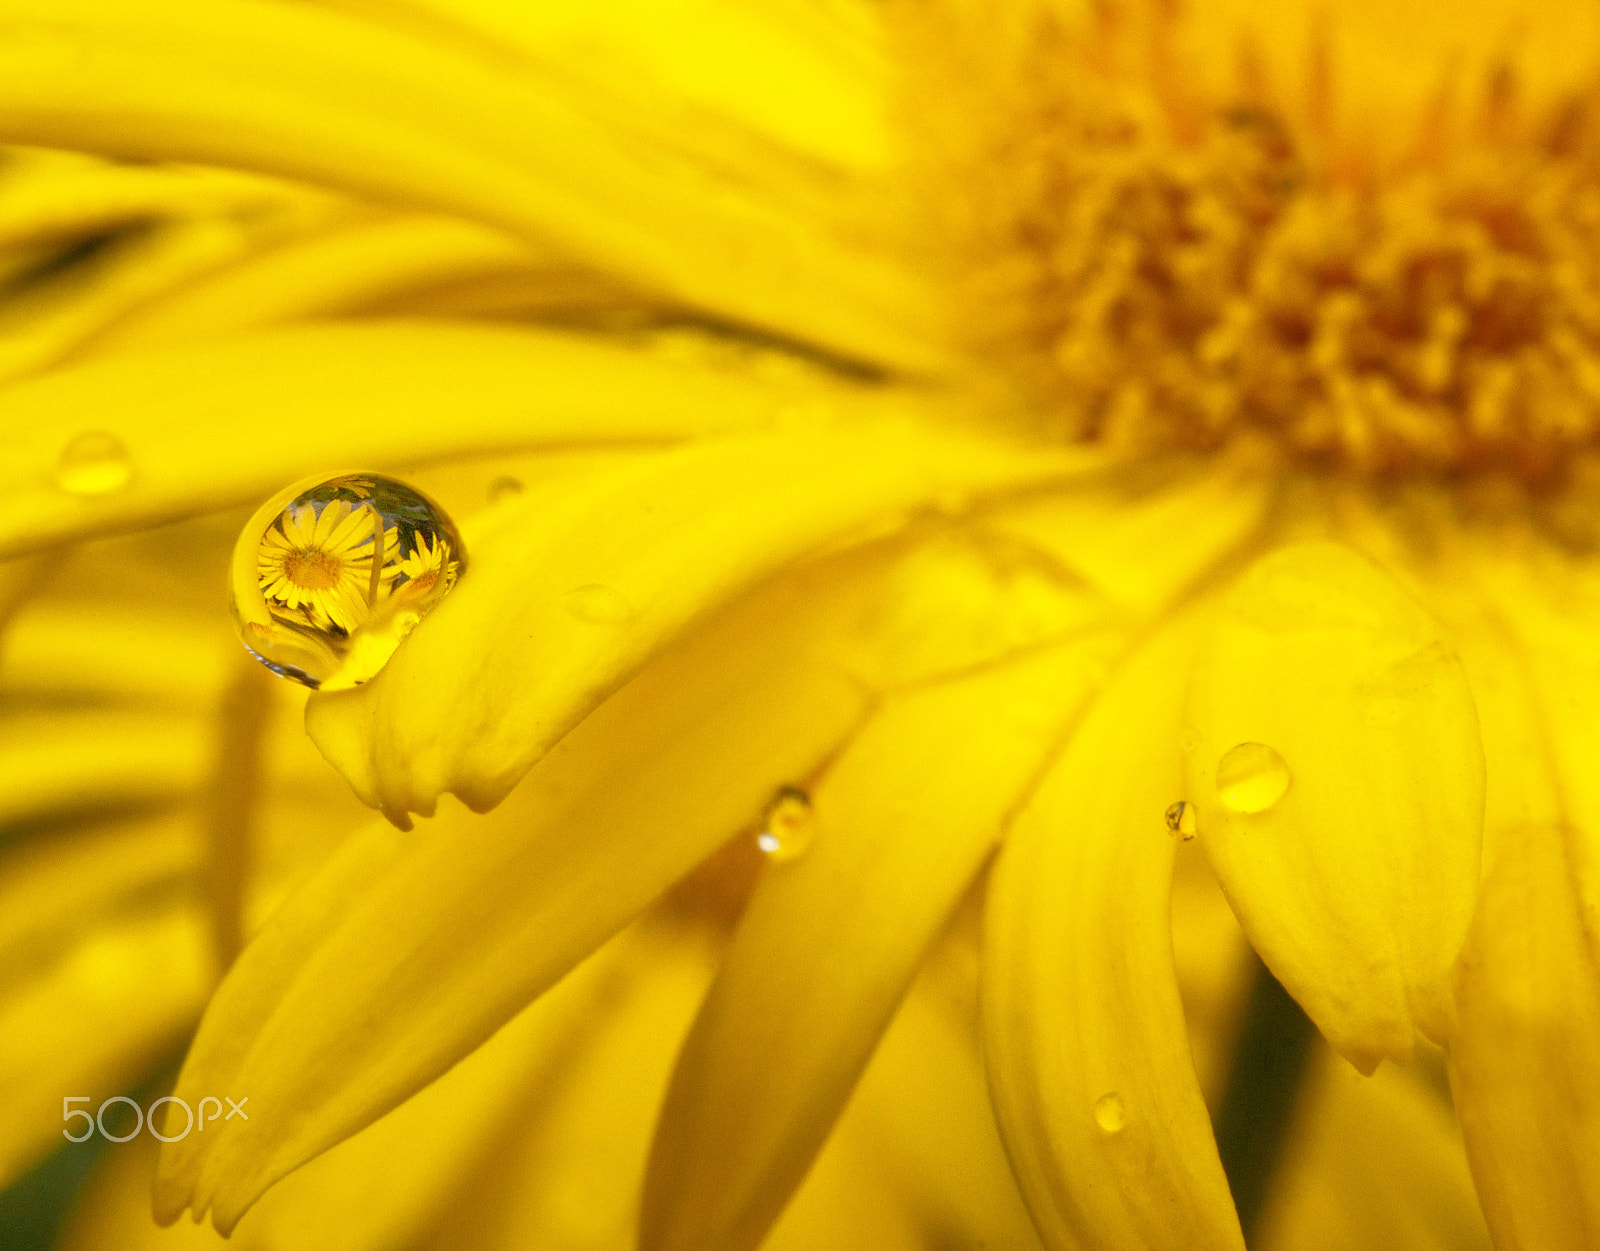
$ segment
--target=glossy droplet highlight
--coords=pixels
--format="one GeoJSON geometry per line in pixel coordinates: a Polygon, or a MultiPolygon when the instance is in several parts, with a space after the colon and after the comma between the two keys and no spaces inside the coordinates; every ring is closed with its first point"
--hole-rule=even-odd
{"type": "Polygon", "coordinates": [[[381,475],[364,473],[305,480],[279,493],[252,516],[235,547],[232,570],[232,605],[241,640],[254,656],[273,671],[315,688],[344,689],[363,683],[379,671],[406,636],[455,586],[466,567],[466,553],[453,522],[433,500],[405,483],[381,475]]]}
{"type": "Polygon", "coordinates": [[[601,584],[589,584],[574,588],[566,593],[564,603],[568,612],[577,619],[596,624],[619,624],[627,622],[634,616],[634,609],[627,599],[617,590],[601,584]]]}
{"type": "Polygon", "coordinates": [[[811,844],[815,831],[815,817],[809,797],[803,790],[786,786],[778,792],[764,810],[760,830],[756,838],[757,847],[771,859],[777,861],[791,860],[803,854],[811,844]]]}
{"type": "Polygon", "coordinates": [[[1115,1091],[1101,1096],[1094,1104],[1093,1115],[1097,1125],[1104,1134],[1111,1135],[1119,1134],[1126,1125],[1126,1110],[1121,1098],[1115,1091]]]}
{"type": "Polygon", "coordinates": [[[1186,841],[1195,837],[1198,831],[1197,814],[1194,805],[1186,801],[1178,801],[1169,806],[1165,813],[1165,821],[1168,831],[1179,836],[1186,841]]]}
{"type": "Polygon", "coordinates": [[[1197,730],[1189,728],[1181,732],[1179,740],[1180,749],[1186,753],[1192,753],[1199,746],[1200,736],[1197,730]]]}
{"type": "Polygon", "coordinates": [[[133,475],[133,463],[126,448],[118,438],[104,431],[90,431],[77,435],[63,449],[57,463],[56,482],[60,489],[69,494],[89,498],[113,494],[127,486],[133,475]]]}
{"type": "Polygon", "coordinates": [[[1236,745],[1223,755],[1217,766],[1216,785],[1223,805],[1232,811],[1240,813],[1257,813],[1269,809],[1280,800],[1290,785],[1291,777],[1289,768],[1277,751],[1266,744],[1248,742],[1236,745]]]}

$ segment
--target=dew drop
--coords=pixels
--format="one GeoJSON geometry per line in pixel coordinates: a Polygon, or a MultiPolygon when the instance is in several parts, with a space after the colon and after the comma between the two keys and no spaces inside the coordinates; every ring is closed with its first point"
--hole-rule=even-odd
{"type": "Polygon", "coordinates": [[[1200,740],[1199,732],[1191,728],[1185,728],[1180,735],[1179,742],[1181,750],[1186,753],[1192,753],[1198,747],[1200,740]]]}
{"type": "Polygon", "coordinates": [[[498,503],[521,494],[524,489],[524,484],[518,478],[508,475],[501,475],[493,480],[489,485],[487,491],[487,498],[489,503],[498,503]]]}
{"type": "Polygon", "coordinates": [[[568,591],[564,597],[565,607],[572,616],[583,621],[596,624],[621,624],[635,616],[633,607],[621,593],[607,586],[597,583],[580,586],[568,591]]]}
{"type": "Polygon", "coordinates": [[[125,446],[114,435],[98,430],[79,434],[67,443],[59,456],[56,473],[56,483],[65,493],[88,498],[104,496],[122,490],[133,477],[133,464],[125,446]]]}
{"type": "Polygon", "coordinates": [[[234,551],[231,589],[234,620],[247,650],[274,672],[312,687],[334,690],[356,686],[375,676],[414,627],[453,589],[466,567],[466,553],[453,522],[436,503],[410,485],[382,475],[363,473],[305,480],[285,489],[258,510],[241,534],[234,551]]]}
{"type": "Polygon", "coordinates": [[[1216,785],[1223,804],[1232,811],[1242,813],[1258,813],[1271,808],[1282,798],[1292,780],[1289,768],[1276,750],[1266,744],[1247,742],[1236,745],[1223,755],[1216,768],[1216,785]]]}
{"type": "Polygon", "coordinates": [[[1168,831],[1179,835],[1185,842],[1195,837],[1198,832],[1197,815],[1194,805],[1186,801],[1178,801],[1166,808],[1165,821],[1168,831]]]}
{"type": "Polygon", "coordinates": [[[1119,1094],[1112,1092],[1103,1095],[1095,1102],[1093,1110],[1094,1119],[1102,1132],[1108,1135],[1119,1134],[1125,1126],[1127,1120],[1125,1106],[1119,1094]]]}
{"type": "Polygon", "coordinates": [[[803,854],[810,847],[815,831],[815,817],[809,797],[804,791],[793,787],[784,787],[777,792],[764,810],[760,830],[756,838],[757,847],[773,861],[792,860],[803,854]]]}

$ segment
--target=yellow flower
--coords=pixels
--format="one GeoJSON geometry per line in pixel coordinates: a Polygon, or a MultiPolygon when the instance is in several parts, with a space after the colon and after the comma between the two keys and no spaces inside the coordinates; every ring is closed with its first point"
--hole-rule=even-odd
{"type": "Polygon", "coordinates": [[[403,556],[395,572],[395,578],[403,577],[407,580],[399,588],[409,596],[427,595],[442,583],[447,590],[456,580],[459,562],[452,559],[447,543],[434,534],[418,534],[413,550],[403,556]]]}
{"type": "Polygon", "coordinates": [[[260,592],[272,603],[296,612],[308,625],[353,633],[372,611],[373,557],[381,534],[385,558],[378,571],[378,580],[391,580],[407,568],[391,569],[388,562],[399,542],[392,526],[386,529],[379,513],[369,504],[335,500],[319,509],[310,503],[285,510],[263,538],[258,558],[260,592]]]}
{"type": "MultiPolygon", "coordinates": [[[[378,820],[254,874],[260,814],[285,797],[257,686],[212,681],[211,763],[146,759],[94,791],[127,815],[140,786],[196,810],[168,943],[192,956],[197,918],[225,966],[173,1089],[180,1100],[248,1096],[252,1111],[160,1147],[156,1214],[191,1212],[260,1245],[638,1246],[645,1251],[975,1243],[1117,1250],[1297,1245],[1339,1210],[1344,1245],[1482,1244],[1581,1249],[1600,1225],[1600,795],[1592,762],[1600,695],[1595,504],[1600,375],[1595,18],[1349,5],[1329,17],[1157,4],[524,6],[476,0],[283,5],[262,0],[11,0],[0,36],[0,139],[253,172],[24,161],[11,213],[28,338],[7,367],[0,536],[22,603],[53,550],[135,530],[179,545],[296,479],[341,465],[407,466],[460,521],[472,568],[368,681],[305,702],[308,738],[378,820]],[[127,251],[77,256],[57,282],[26,249],[118,226],[127,251]],[[1306,1099],[1265,1134],[1259,1061],[1306,1099]],[[1380,1123],[1383,1167],[1361,1156],[1352,1107],[1380,1123]],[[1447,1072],[1463,1142],[1436,1093],[1447,1072]]],[[[364,502],[290,514],[252,568],[264,592],[315,628],[357,635],[377,581],[452,579],[447,553],[427,539],[376,556],[364,502]]],[[[167,948],[96,923],[11,1036],[51,1052],[41,1016],[167,948]]],[[[70,744],[96,728],[21,707],[16,728],[45,742],[32,818],[105,834],[71,799],[70,744]]],[[[148,1154],[111,1160],[72,1235],[87,1246],[121,1239],[148,1154]]],[[[65,1093],[20,1079],[19,1159],[65,1093]]],[[[108,1035],[99,1072],[130,1082],[154,1027],[108,1035]]],[[[84,603],[119,612],[115,555],[84,603]]],[[[200,993],[163,976],[166,1028],[200,993]]],[[[41,873],[85,861],[44,838],[41,873]]]]}

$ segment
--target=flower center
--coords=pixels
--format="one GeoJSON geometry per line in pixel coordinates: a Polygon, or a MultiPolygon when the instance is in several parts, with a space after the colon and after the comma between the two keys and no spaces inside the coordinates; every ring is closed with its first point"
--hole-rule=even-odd
{"type": "Polygon", "coordinates": [[[1172,53],[1117,47],[1118,30],[1069,31],[1046,24],[1007,72],[1006,115],[973,154],[982,167],[969,173],[977,250],[974,338],[988,355],[998,351],[1027,382],[1059,436],[1207,450],[1250,431],[1268,436],[1302,462],[1365,474],[1461,473],[1489,467],[1535,484],[1555,480],[1600,446],[1600,172],[1591,155],[1600,145],[1600,123],[1573,101],[1541,112],[1516,106],[1515,84],[1502,72],[1467,109],[1442,110],[1384,158],[1340,132],[1326,105],[1284,103],[1258,83],[1244,82],[1231,99],[1212,99],[1186,81],[1172,53]]]}
{"type": "Polygon", "coordinates": [[[327,552],[315,548],[294,549],[284,557],[283,570],[285,578],[295,586],[306,591],[326,591],[338,587],[345,565],[339,558],[327,552]]]}

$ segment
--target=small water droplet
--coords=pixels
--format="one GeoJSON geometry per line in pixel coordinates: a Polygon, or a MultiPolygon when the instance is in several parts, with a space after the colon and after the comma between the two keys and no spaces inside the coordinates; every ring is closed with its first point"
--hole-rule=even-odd
{"type": "Polygon", "coordinates": [[[113,435],[103,431],[89,431],[75,436],[63,449],[57,463],[56,482],[60,489],[72,495],[90,498],[112,494],[124,488],[133,477],[133,464],[125,446],[113,435]]]}
{"type": "Polygon", "coordinates": [[[303,481],[279,493],[252,516],[235,547],[231,588],[234,619],[246,648],[270,670],[315,688],[346,689],[368,680],[380,670],[407,635],[454,587],[466,566],[465,550],[450,518],[432,500],[400,480],[364,473],[303,481]]]}
{"type": "Polygon", "coordinates": [[[815,831],[815,817],[809,797],[804,791],[794,787],[785,787],[779,790],[764,810],[760,830],[756,838],[758,848],[776,862],[791,860],[803,854],[811,844],[815,831]]]}
{"type": "Polygon", "coordinates": [[[1198,831],[1197,814],[1194,805],[1186,801],[1176,801],[1165,810],[1165,821],[1169,832],[1180,835],[1185,842],[1195,837],[1198,831]]]}
{"type": "Polygon", "coordinates": [[[1119,1094],[1111,1092],[1101,1096],[1094,1104],[1093,1113],[1094,1118],[1101,1131],[1108,1135],[1116,1135],[1125,1127],[1127,1118],[1124,1104],[1119,1094]]]}
{"type": "Polygon", "coordinates": [[[509,475],[503,475],[494,479],[490,484],[487,490],[487,498],[490,503],[498,503],[521,494],[524,489],[524,484],[518,479],[509,475]]]}
{"type": "Polygon", "coordinates": [[[1191,728],[1185,728],[1180,735],[1179,742],[1181,750],[1186,753],[1191,753],[1198,747],[1200,740],[1199,732],[1191,728]]]}
{"type": "Polygon", "coordinates": [[[1242,813],[1257,813],[1269,809],[1281,799],[1290,784],[1291,776],[1288,766],[1276,750],[1266,744],[1247,742],[1236,745],[1224,754],[1216,768],[1216,785],[1223,804],[1232,811],[1242,813]]]}
{"type": "Polygon", "coordinates": [[[597,583],[580,586],[568,591],[564,598],[565,607],[571,615],[582,621],[598,624],[621,624],[634,617],[634,608],[621,593],[607,586],[597,583]]]}

